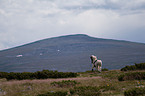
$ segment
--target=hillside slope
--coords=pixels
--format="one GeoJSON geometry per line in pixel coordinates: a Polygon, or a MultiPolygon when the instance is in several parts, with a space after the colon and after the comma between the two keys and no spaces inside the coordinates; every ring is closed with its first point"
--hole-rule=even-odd
{"type": "Polygon", "coordinates": [[[12,72],[19,72],[28,71],[32,72],[45,69],[52,70],[56,70],[66,72],[66,71],[79,72],[85,71],[91,69],[90,56],[91,55],[93,54],[103,61],[103,66],[104,68],[113,69],[118,69],[124,67],[125,65],[129,65],[135,63],[145,62],[145,44],[131,42],[107,39],[96,38],[81,34],[77,34],[75,35],[70,35],[51,38],[46,39],[34,42],[21,46],[1,51],[0,52],[0,71],[12,72]]]}

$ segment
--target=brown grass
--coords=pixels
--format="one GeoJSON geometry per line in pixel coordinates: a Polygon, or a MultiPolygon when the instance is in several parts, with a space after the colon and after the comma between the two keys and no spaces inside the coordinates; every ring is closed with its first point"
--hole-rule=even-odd
{"type": "Polygon", "coordinates": [[[52,79],[34,80],[24,80],[18,81],[20,80],[14,80],[8,81],[5,79],[0,79],[0,96],[36,96],[39,94],[50,92],[61,91],[69,91],[70,88],[72,88],[74,87],[72,86],[68,88],[68,87],[59,88],[61,87],[52,86],[51,83],[55,81],[70,80],[74,80],[78,82],[80,82],[80,84],[75,85],[78,86],[97,86],[95,87],[104,86],[109,86],[114,88],[116,90],[110,90],[102,92],[102,96],[123,96],[124,91],[128,89],[134,88],[140,86],[140,85],[145,86],[145,80],[139,80],[141,81],[136,80],[130,81],[126,81],[120,82],[117,77],[121,74],[125,73],[118,70],[113,70],[109,71],[100,73],[94,72],[89,72],[77,73],[80,75],[76,78],[68,78],[56,79],[52,79]],[[137,83],[140,82],[140,84],[137,83]]]}
{"type": "Polygon", "coordinates": [[[56,91],[67,90],[68,92],[68,88],[62,88],[64,89],[60,88],[52,87],[50,84],[50,83],[55,81],[70,80],[75,80],[79,82],[81,81],[85,81],[89,80],[98,79],[102,77],[80,77],[76,78],[71,78],[55,79],[50,79],[34,80],[10,80],[12,81],[1,80],[0,85],[1,85],[0,88],[4,90],[7,90],[0,94],[1,95],[7,94],[4,96],[31,96],[33,93],[33,96],[36,96],[37,94],[46,92],[50,91],[54,91],[58,90],[56,91]]]}

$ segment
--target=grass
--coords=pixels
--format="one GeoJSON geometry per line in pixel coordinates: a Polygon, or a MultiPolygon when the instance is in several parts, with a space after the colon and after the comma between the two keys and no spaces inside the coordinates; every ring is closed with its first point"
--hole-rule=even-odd
{"type": "MultiPolygon", "coordinates": [[[[126,73],[131,73],[132,71],[123,72],[119,70],[111,70],[109,71],[102,71],[101,73],[97,72],[90,72],[92,71],[82,72],[78,73],[78,77],[74,78],[70,78],[66,79],[67,78],[59,79],[44,79],[26,80],[12,80],[8,81],[5,79],[0,79],[0,96],[37,96],[41,94],[48,94],[52,92],[56,93],[59,92],[67,92],[68,96],[76,96],[77,93],[73,94],[70,94],[70,90],[74,90],[80,87],[83,87],[85,91],[85,87],[90,86],[87,88],[98,88],[98,96],[124,96],[124,93],[125,91],[140,87],[144,87],[145,85],[145,80],[136,80],[122,81],[118,81],[118,76],[119,76],[126,73]],[[63,87],[64,86],[68,86],[67,87],[63,87]],[[61,87],[59,86],[63,86],[61,87]],[[56,85],[53,85],[54,84],[56,85]],[[76,85],[73,85],[74,84],[76,85]]],[[[95,92],[93,93],[89,93],[88,91],[88,94],[96,94],[95,92]]],[[[145,72],[145,70],[141,70],[140,72],[145,72]]],[[[89,89],[87,90],[91,90],[93,89],[89,89]]]]}
{"type": "Polygon", "coordinates": [[[61,81],[56,81],[58,82],[55,81],[51,83],[52,86],[61,87],[68,87],[75,86],[75,85],[80,83],[73,80],[63,80],[61,81]]]}

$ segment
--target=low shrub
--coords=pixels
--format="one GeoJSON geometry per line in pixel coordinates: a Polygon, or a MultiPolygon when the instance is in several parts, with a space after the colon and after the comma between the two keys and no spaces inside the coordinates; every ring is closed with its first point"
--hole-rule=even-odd
{"type": "Polygon", "coordinates": [[[77,85],[75,84],[79,84],[79,83],[73,80],[65,80],[56,82],[55,81],[51,83],[52,86],[61,87],[69,87],[77,85]]]}
{"type": "Polygon", "coordinates": [[[145,68],[145,63],[136,64],[135,62],[135,67],[136,65],[137,69],[144,70],[145,68]]]}
{"type": "Polygon", "coordinates": [[[80,87],[75,87],[72,89],[70,89],[70,94],[73,95],[86,96],[100,96],[101,92],[100,93],[100,88],[99,87],[85,86],[78,86],[80,87]]]}
{"type": "Polygon", "coordinates": [[[103,69],[101,70],[103,71],[109,71],[109,70],[105,68],[103,69]]]}
{"type": "Polygon", "coordinates": [[[144,96],[145,94],[145,87],[143,88],[135,88],[128,90],[127,89],[124,93],[124,96],[144,96]]]}
{"type": "Polygon", "coordinates": [[[137,64],[135,62],[135,65],[127,66],[124,67],[120,70],[122,71],[135,70],[144,70],[145,68],[145,63],[141,63],[137,64]]]}
{"type": "Polygon", "coordinates": [[[75,77],[77,76],[77,73],[69,72],[62,72],[54,71],[45,70],[41,71],[38,71],[34,73],[36,75],[37,79],[41,79],[52,78],[62,78],[75,77]]]}
{"type": "Polygon", "coordinates": [[[119,76],[118,75],[118,79],[119,81],[132,80],[145,80],[145,72],[136,72],[132,73],[129,73],[123,74],[119,76]]]}
{"type": "Polygon", "coordinates": [[[67,94],[67,92],[58,91],[56,92],[48,92],[43,94],[39,94],[36,96],[66,96],[67,94]]]}
{"type": "Polygon", "coordinates": [[[36,78],[32,75],[34,74],[29,72],[17,73],[11,72],[9,73],[8,73],[7,77],[4,77],[8,80],[10,80],[14,79],[19,80],[28,79],[32,79],[36,78]]]}
{"type": "Polygon", "coordinates": [[[60,72],[56,71],[42,70],[44,71],[30,72],[24,72],[20,73],[16,72],[17,73],[13,72],[8,73],[6,72],[0,72],[0,78],[6,78],[7,80],[18,79],[16,80],[30,79],[40,79],[55,78],[61,78],[76,77],[77,75],[77,73],[69,72],[60,72]]]}
{"type": "Polygon", "coordinates": [[[91,73],[93,72],[89,70],[87,71],[85,72],[87,73],[91,73]]]}
{"type": "Polygon", "coordinates": [[[7,72],[0,72],[0,78],[5,78],[9,75],[8,74],[7,72]]]}

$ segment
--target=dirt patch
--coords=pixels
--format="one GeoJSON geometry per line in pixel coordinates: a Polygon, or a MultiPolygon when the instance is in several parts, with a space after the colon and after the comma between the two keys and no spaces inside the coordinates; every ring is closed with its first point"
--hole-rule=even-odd
{"type": "Polygon", "coordinates": [[[65,78],[51,79],[42,79],[28,80],[14,80],[3,82],[3,84],[15,84],[28,83],[28,82],[31,83],[38,83],[51,82],[56,81],[69,80],[86,80],[95,79],[99,79],[102,77],[97,76],[99,77],[84,77],[70,78],[65,78]]]}

